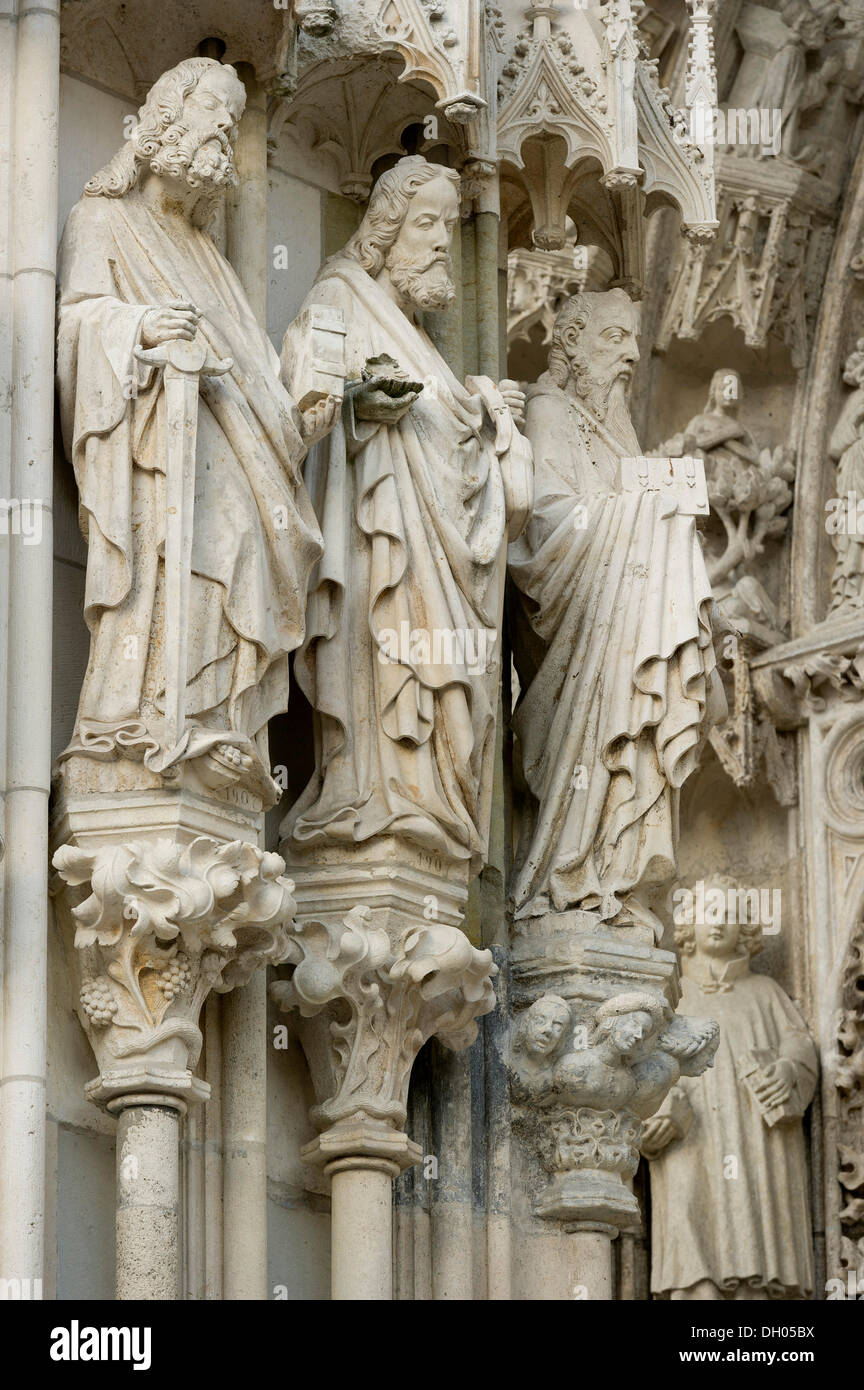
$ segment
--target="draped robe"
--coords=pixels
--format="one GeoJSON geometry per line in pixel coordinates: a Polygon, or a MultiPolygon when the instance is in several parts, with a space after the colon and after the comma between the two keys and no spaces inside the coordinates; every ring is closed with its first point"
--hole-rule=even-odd
{"type": "Polygon", "coordinates": [[[526,430],[535,454],[535,511],[523,535],[509,547],[510,572],[522,596],[514,646],[535,669],[517,707],[513,721],[532,802],[517,860],[512,892],[517,918],[582,907],[611,920],[637,884],[666,879],[675,868],[679,790],[694,766],[698,744],[708,725],[725,714],[725,700],[715,666],[710,623],[711,592],[693,516],[680,515],[658,492],[623,492],[619,459],[640,453],[630,422],[623,438],[614,438],[581,401],[570,397],[545,374],[529,394],[526,430]]]}
{"type": "Polygon", "coordinates": [[[837,556],[831,582],[833,611],[846,605],[859,606],[864,602],[864,543],[855,525],[860,514],[859,503],[864,494],[864,438],[861,427],[864,416],[864,390],[860,386],[846,401],[829,440],[829,454],[837,463],[835,491],[843,506],[844,525],[835,530],[832,537],[837,556]]]}
{"type": "Polygon", "coordinates": [[[196,756],[219,741],[232,743],[257,756],[260,773],[267,771],[266,722],[288,704],[289,654],[302,641],[308,576],[321,551],[320,532],[302,481],[303,444],[297,411],[279,380],[278,356],[255,318],[237,276],[206,233],[185,220],[157,218],[136,189],[122,198],[85,197],[72,209],[61,244],[58,381],[64,443],[78,482],[80,523],[88,544],[85,616],[92,637],[70,753],[109,758],[123,752],[159,770],[176,758],[196,756]],[[161,370],[146,368],[133,357],[147,309],[174,299],[190,300],[203,314],[199,332],[215,356],[233,358],[233,368],[223,377],[202,377],[199,397],[185,734],[176,749],[164,748],[160,727],[164,709],[163,649],[173,636],[163,632],[164,584],[166,413],[161,370]]]}
{"type": "MultiPolygon", "coordinates": [[[[316,712],[316,771],[282,828],[299,850],[311,845],[356,846],[382,835],[399,837],[466,869],[480,867],[487,849],[500,659],[500,626],[505,571],[508,500],[513,483],[524,497],[530,482],[530,450],[487,378],[462,386],[423,330],[412,322],[358,263],[341,255],[326,263],[305,304],[338,306],[346,318],[347,379],[357,381],[368,358],[388,353],[411,379],[426,383],[419,397],[395,425],[356,420],[348,394],[340,423],[309,455],[305,475],[325,539],[325,553],[312,580],[305,642],[295,661],[295,676],[316,712]]],[[[283,373],[288,386],[302,351],[292,328],[283,347],[283,373]]]]}
{"type": "Polygon", "coordinates": [[[814,1093],[818,1069],[817,1053],[798,1011],[778,984],[768,976],[751,975],[746,957],[723,961],[716,980],[704,963],[686,967],[678,1013],[684,1017],[713,1019],[720,1023],[720,1043],[713,1067],[698,1077],[682,1077],[656,1114],[673,1118],[678,1136],[650,1164],[652,1223],[652,1292],[687,1289],[706,1278],[727,1293],[740,1284],[772,1294],[806,1296],[813,1284],[806,1148],[801,1120],[793,1117],[768,1126],[739,1072],[752,1050],[791,1061],[794,1066],[793,1108],[802,1116],[814,1093]]]}

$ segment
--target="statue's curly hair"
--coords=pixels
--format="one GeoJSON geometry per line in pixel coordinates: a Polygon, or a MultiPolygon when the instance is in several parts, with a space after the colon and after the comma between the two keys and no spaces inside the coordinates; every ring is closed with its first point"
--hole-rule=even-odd
{"type": "Polygon", "coordinates": [[[580,291],[569,298],[559,311],[554,321],[551,334],[551,346],[548,358],[547,369],[552,380],[559,388],[566,386],[570,372],[570,356],[564,345],[565,337],[574,326],[584,329],[599,301],[604,300],[610,295],[620,294],[630,303],[630,297],[620,286],[610,290],[598,291],[580,291]]]}
{"type": "Polygon", "coordinates": [[[159,151],[163,133],[181,118],[186,97],[195,89],[202,76],[209,70],[229,66],[207,57],[192,57],[182,61],[173,68],[162,74],[150,90],[138,113],[138,122],[129,139],[106,165],[90,178],[85,187],[85,196],[122,197],[138,184],[142,170],[159,151]]]}
{"type": "MultiPolygon", "coordinates": [[[[761,922],[739,921],[739,947],[751,957],[757,954],[763,947],[761,922]]],[[[677,947],[682,955],[692,955],[695,951],[695,933],[694,924],[690,923],[674,922],[674,939],[677,947]]],[[[730,889],[737,893],[752,891],[741,889],[740,885],[729,875],[715,875],[706,882],[706,887],[720,887],[726,894],[728,903],[728,893],[730,889]]]]}
{"type": "Polygon", "coordinates": [[[374,278],[384,266],[386,254],[397,238],[411,200],[423,185],[435,178],[445,177],[459,189],[461,185],[460,174],[448,167],[429,162],[421,155],[403,157],[395,165],[380,176],[372,191],[367,209],[358,229],[345,245],[342,254],[356,261],[374,278]]]}

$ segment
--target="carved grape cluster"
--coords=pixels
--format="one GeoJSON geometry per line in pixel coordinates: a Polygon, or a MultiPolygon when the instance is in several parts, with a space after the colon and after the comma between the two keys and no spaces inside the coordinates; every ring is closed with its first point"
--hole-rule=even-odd
{"type": "Polygon", "coordinates": [[[88,977],[83,980],[80,995],[81,1008],[92,1024],[97,1027],[104,1027],[109,1025],[117,1011],[118,1006],[107,980],[103,976],[95,979],[88,977]]]}
{"type": "Polygon", "coordinates": [[[165,965],[159,976],[158,985],[167,1002],[171,1003],[173,999],[187,988],[191,979],[191,967],[188,957],[181,951],[165,965]]]}

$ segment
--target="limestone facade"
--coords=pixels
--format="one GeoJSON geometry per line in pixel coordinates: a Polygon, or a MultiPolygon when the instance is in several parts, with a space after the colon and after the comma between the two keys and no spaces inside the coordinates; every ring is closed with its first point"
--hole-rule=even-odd
{"type": "Polygon", "coordinates": [[[0,1293],[5,1298],[199,1300],[833,1299],[864,1285],[864,166],[864,51],[854,10],[808,1],[320,0],[161,6],[153,0],[12,0],[0,18],[0,400],[0,1293]]]}

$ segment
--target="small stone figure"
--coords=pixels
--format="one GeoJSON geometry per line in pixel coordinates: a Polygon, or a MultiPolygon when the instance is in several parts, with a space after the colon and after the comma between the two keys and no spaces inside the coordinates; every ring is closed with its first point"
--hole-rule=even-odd
{"type": "Polygon", "coordinates": [[[827,528],[833,536],[836,558],[831,584],[831,615],[843,613],[849,616],[860,611],[863,603],[862,584],[864,577],[864,535],[858,531],[859,503],[864,497],[864,337],[845,361],[843,381],[854,389],[846,399],[829,441],[829,455],[837,463],[836,495],[841,506],[835,508],[837,518],[828,517],[827,528]]]}
{"type": "Polygon", "coordinates": [[[640,1148],[650,1162],[652,1226],[652,1292],[678,1299],[791,1298],[808,1296],[813,1282],[806,1154],[801,1119],[814,1093],[817,1076],[817,1053],[797,1009],[774,979],[750,973],[750,959],[761,947],[761,927],[728,919],[739,913],[714,912],[725,920],[676,923],[676,939],[682,952],[683,991],[679,1014],[690,1019],[717,1018],[722,1033],[713,1070],[680,1080],[645,1128],[640,1148]]]}

